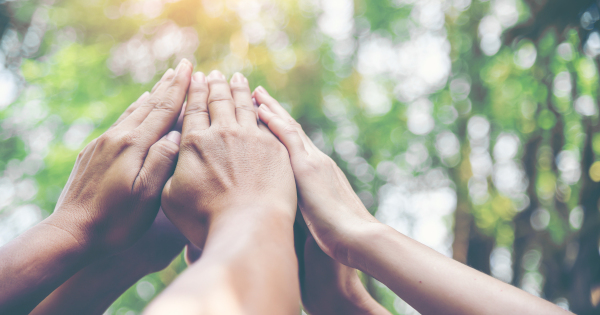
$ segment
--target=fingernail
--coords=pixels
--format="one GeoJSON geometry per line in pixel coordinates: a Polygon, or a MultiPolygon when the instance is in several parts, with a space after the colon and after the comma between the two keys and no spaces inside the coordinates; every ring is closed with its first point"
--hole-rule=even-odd
{"type": "Polygon", "coordinates": [[[184,66],[188,66],[186,65],[191,64],[186,58],[183,58],[178,65],[176,69],[176,73],[178,74],[184,66]]]}
{"type": "Polygon", "coordinates": [[[180,144],[181,136],[181,134],[177,131],[172,131],[167,134],[166,139],[177,144],[178,145],[180,144]]]}
{"type": "Polygon", "coordinates": [[[139,97],[138,101],[143,101],[150,93],[147,91],[145,92],[139,97]]]}
{"type": "Polygon", "coordinates": [[[253,103],[254,107],[257,107],[255,108],[259,107],[259,105],[256,100],[256,98],[252,98],[253,103]]]}
{"type": "Polygon", "coordinates": [[[237,72],[233,75],[231,82],[234,83],[239,83],[243,82],[244,78],[244,77],[241,73],[237,72]]]}
{"type": "Polygon", "coordinates": [[[197,72],[193,75],[192,80],[199,83],[206,83],[206,79],[205,75],[201,72],[197,72]]]}
{"type": "Polygon", "coordinates": [[[258,86],[256,89],[256,91],[260,92],[258,93],[262,93],[268,95],[270,94],[266,91],[266,89],[261,86],[258,86]]]}
{"type": "Polygon", "coordinates": [[[224,79],[225,77],[221,72],[217,70],[213,70],[209,75],[209,79],[224,79]]]}
{"type": "Polygon", "coordinates": [[[261,109],[265,111],[265,112],[272,113],[272,112],[265,104],[261,104],[259,107],[259,109],[261,109]]]}
{"type": "Polygon", "coordinates": [[[161,79],[161,80],[166,78],[173,74],[174,70],[171,68],[169,68],[164,74],[162,78],[161,79]]]}

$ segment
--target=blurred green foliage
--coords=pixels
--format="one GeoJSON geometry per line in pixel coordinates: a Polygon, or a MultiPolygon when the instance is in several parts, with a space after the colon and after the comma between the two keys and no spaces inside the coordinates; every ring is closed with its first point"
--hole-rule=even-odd
{"type": "MultiPolygon", "coordinates": [[[[238,70],[246,75],[253,87],[263,85],[292,112],[320,148],[336,160],[369,210],[385,222],[466,264],[582,314],[597,313],[600,291],[598,192],[600,175],[594,176],[591,168],[600,153],[598,117],[598,69],[595,57],[585,53],[578,28],[552,27],[544,15],[543,30],[528,38],[513,37],[530,31],[515,31],[507,45],[499,40],[504,31],[533,18],[534,23],[541,11],[537,4],[509,0],[395,1],[388,0],[292,1],[105,0],[63,1],[14,1],[9,7],[13,17],[16,50],[10,48],[11,33],[4,36],[3,56],[7,69],[21,75],[20,97],[0,111],[0,169],[4,171],[0,188],[8,198],[0,203],[0,216],[9,216],[24,205],[36,205],[45,217],[52,211],[81,147],[108,128],[132,101],[151,88],[165,70],[186,57],[202,72],[218,68],[229,76],[238,70]],[[453,197],[422,206],[409,196],[403,207],[396,198],[407,195],[425,192],[453,197]],[[25,182],[34,193],[30,196],[17,190],[25,182]],[[430,236],[442,233],[440,240],[428,242],[430,236]],[[442,225],[427,228],[427,219],[442,225]],[[29,33],[40,34],[38,41],[27,37],[29,33]],[[410,226],[424,226],[415,233],[410,226]],[[449,207],[448,213],[435,210],[449,207]]],[[[180,256],[164,271],[146,277],[114,303],[108,314],[136,314],[186,267],[180,256]]],[[[414,314],[413,310],[375,280],[366,279],[368,290],[394,314],[414,314]]]]}

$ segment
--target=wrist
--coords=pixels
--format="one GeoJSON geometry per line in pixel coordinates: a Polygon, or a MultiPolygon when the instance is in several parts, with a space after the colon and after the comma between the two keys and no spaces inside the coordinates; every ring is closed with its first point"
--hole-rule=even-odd
{"type": "Polygon", "coordinates": [[[98,253],[92,246],[93,242],[89,235],[89,229],[87,224],[60,213],[54,212],[47,218],[40,223],[54,234],[61,238],[61,245],[69,247],[76,254],[86,261],[90,261],[104,258],[105,256],[98,253]]]}
{"type": "Polygon", "coordinates": [[[367,250],[377,243],[390,233],[391,227],[377,221],[373,222],[368,221],[355,226],[351,232],[341,237],[335,246],[334,259],[343,264],[362,271],[372,276],[369,269],[367,260],[369,257],[367,250]]]}

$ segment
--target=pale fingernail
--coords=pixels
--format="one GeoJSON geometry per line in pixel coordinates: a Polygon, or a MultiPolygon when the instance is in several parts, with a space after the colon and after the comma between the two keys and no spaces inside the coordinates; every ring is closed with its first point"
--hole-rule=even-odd
{"type": "Polygon", "coordinates": [[[256,88],[256,92],[257,91],[260,93],[268,95],[270,94],[266,91],[266,89],[261,86],[259,86],[256,88]]]}
{"type": "Polygon", "coordinates": [[[261,104],[259,107],[260,110],[263,110],[268,113],[272,113],[272,112],[265,104],[261,104]]]}
{"type": "Polygon", "coordinates": [[[176,69],[176,73],[178,74],[184,66],[190,65],[191,63],[185,58],[183,58],[179,63],[176,69]]]}
{"type": "Polygon", "coordinates": [[[243,82],[244,78],[244,77],[241,73],[237,72],[233,75],[231,82],[234,83],[239,83],[243,82]]]}
{"type": "Polygon", "coordinates": [[[208,78],[211,79],[223,79],[224,77],[224,76],[221,72],[217,70],[213,70],[209,75],[208,78]]]}
{"type": "Polygon", "coordinates": [[[145,92],[139,97],[138,101],[142,101],[147,98],[150,93],[147,91],[145,92]]]}
{"type": "Polygon", "coordinates": [[[167,134],[166,139],[179,145],[181,140],[181,134],[177,131],[172,131],[167,134]]]}
{"type": "Polygon", "coordinates": [[[174,71],[173,69],[169,68],[164,74],[162,78],[161,77],[161,81],[163,79],[165,79],[172,75],[174,71]]]}
{"type": "Polygon", "coordinates": [[[197,72],[193,75],[192,80],[199,83],[206,83],[206,79],[205,75],[201,72],[197,72]]]}
{"type": "Polygon", "coordinates": [[[259,105],[256,100],[256,98],[252,98],[253,103],[254,107],[259,107],[259,105]]]}

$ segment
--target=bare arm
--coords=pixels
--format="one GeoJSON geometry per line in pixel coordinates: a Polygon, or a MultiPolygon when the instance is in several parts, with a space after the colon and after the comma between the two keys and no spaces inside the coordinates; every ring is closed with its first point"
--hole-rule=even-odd
{"type": "Polygon", "coordinates": [[[239,73],[233,76],[230,85],[219,71],[213,71],[207,78],[201,73],[194,74],[188,94],[188,100],[183,122],[181,152],[174,175],[165,186],[162,199],[163,211],[188,239],[197,246],[203,248],[202,257],[157,298],[147,309],[146,314],[297,314],[299,303],[297,268],[293,247],[293,225],[297,204],[294,178],[286,148],[263,126],[258,126],[248,81],[239,73]]]}
{"type": "Polygon", "coordinates": [[[110,256],[133,245],[150,227],[160,207],[160,194],[165,183],[172,173],[179,147],[172,138],[177,132],[164,138],[175,122],[184,102],[191,77],[192,67],[190,61],[182,61],[176,71],[169,70],[151,93],[146,93],[128,109],[109,130],[89,144],[80,152],[70,177],[59,199],[54,212],[50,217],[0,249],[0,314],[27,314],[51,292],[82,268],[93,262],[110,256]]]}
{"type": "Polygon", "coordinates": [[[297,315],[299,311],[297,263],[293,247],[292,222],[287,218],[267,215],[266,209],[240,209],[240,213],[233,216],[223,217],[213,223],[201,258],[176,279],[148,308],[144,314],[225,314],[229,315],[240,314],[282,314],[297,315]]]}
{"type": "Polygon", "coordinates": [[[151,227],[136,244],[121,253],[93,263],[83,269],[73,276],[53,292],[36,307],[31,314],[47,315],[54,314],[103,314],[106,310],[119,296],[140,279],[148,274],[162,270],[180,253],[187,241],[165,216],[161,210],[151,227]]]}
{"type": "Polygon", "coordinates": [[[288,149],[299,192],[299,206],[310,230],[318,245],[328,255],[344,265],[362,270],[385,284],[414,308],[423,314],[563,314],[568,313],[559,307],[448,258],[380,223],[367,211],[342,172],[333,161],[316,147],[290,115],[261,87],[253,94],[260,105],[259,116],[279,138],[288,149]]]}

